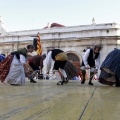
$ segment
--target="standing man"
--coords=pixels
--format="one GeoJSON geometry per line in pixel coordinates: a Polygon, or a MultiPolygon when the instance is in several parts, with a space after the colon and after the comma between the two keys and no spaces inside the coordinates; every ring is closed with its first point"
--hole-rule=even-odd
{"type": "Polygon", "coordinates": [[[90,76],[89,83],[87,84],[92,85],[93,85],[92,80],[95,72],[96,74],[99,68],[100,62],[100,55],[101,45],[97,45],[93,48],[91,48],[87,49],[83,57],[82,61],[82,65],[81,69],[82,71],[83,79],[81,83],[82,84],[86,83],[85,82],[86,69],[90,69],[90,76]]]}

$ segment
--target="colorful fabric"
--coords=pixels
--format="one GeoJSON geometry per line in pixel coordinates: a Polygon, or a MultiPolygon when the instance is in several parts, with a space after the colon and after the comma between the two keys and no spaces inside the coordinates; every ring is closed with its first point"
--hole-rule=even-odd
{"type": "Polygon", "coordinates": [[[36,37],[38,37],[37,44],[37,53],[38,55],[42,55],[42,50],[40,40],[40,34],[38,32],[38,36],[36,37]]]}
{"type": "Polygon", "coordinates": [[[0,81],[3,82],[4,82],[9,72],[11,64],[13,59],[13,55],[9,55],[4,59],[5,60],[1,62],[0,65],[0,81]]]}
{"type": "Polygon", "coordinates": [[[99,81],[101,84],[110,85],[114,85],[116,81],[115,76],[114,77],[111,73],[107,73],[107,72],[102,70],[99,77],[99,81]]]}
{"type": "Polygon", "coordinates": [[[50,70],[52,65],[52,61],[56,61],[54,63],[53,69],[55,70],[58,70],[59,68],[64,69],[65,63],[66,65],[67,57],[67,56],[62,50],[58,49],[54,49],[50,51],[49,51],[46,58],[47,68],[48,72],[50,70]]]}
{"type": "Polygon", "coordinates": [[[72,79],[74,77],[78,76],[79,73],[78,70],[71,62],[67,61],[64,68],[67,75],[68,79],[72,79]]]}
{"type": "Polygon", "coordinates": [[[101,70],[101,72],[99,78],[99,82],[103,84],[111,85],[115,84],[115,80],[116,82],[115,77],[116,75],[119,79],[120,77],[120,50],[118,49],[114,49],[116,50],[111,51],[107,56],[103,62],[100,68],[101,70]]]}
{"type": "MultiPolygon", "coordinates": [[[[59,53],[55,56],[55,60],[53,69],[56,70],[60,69],[58,68],[64,69],[67,59],[67,56],[65,52],[61,52],[59,53]]],[[[57,50],[57,49],[56,48],[56,50],[57,50]]]]}
{"type": "Polygon", "coordinates": [[[60,53],[55,56],[55,60],[58,61],[56,60],[61,61],[66,61],[67,60],[67,56],[65,52],[62,52],[60,53]]]}

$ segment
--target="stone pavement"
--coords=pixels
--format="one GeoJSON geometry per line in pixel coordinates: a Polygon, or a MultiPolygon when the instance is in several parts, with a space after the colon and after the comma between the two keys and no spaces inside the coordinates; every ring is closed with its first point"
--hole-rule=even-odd
{"type": "Polygon", "coordinates": [[[57,80],[38,80],[37,83],[30,83],[28,80],[24,86],[12,86],[8,84],[6,84],[0,83],[0,120],[119,120],[120,112],[120,88],[110,86],[106,86],[102,85],[96,81],[94,81],[94,86],[90,86],[86,83],[87,84],[81,86],[80,81],[72,80],[74,81],[69,81],[69,83],[62,86],[56,86],[57,80]]]}

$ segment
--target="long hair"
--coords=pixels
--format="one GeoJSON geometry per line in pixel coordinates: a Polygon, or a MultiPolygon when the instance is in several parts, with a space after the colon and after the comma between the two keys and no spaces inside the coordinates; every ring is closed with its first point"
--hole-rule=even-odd
{"type": "Polygon", "coordinates": [[[102,49],[102,45],[100,43],[99,45],[95,45],[93,49],[95,50],[96,48],[100,50],[99,51],[102,49]]]}

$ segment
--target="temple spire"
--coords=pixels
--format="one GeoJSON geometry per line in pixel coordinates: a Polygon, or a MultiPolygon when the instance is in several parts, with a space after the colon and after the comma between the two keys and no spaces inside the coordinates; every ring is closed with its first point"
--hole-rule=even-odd
{"type": "Polygon", "coordinates": [[[94,19],[93,17],[92,22],[93,25],[97,23],[95,23],[95,17],[94,19]]]}
{"type": "Polygon", "coordinates": [[[3,21],[2,22],[2,17],[0,15],[0,33],[6,33],[6,29],[5,29],[3,21]]]}

